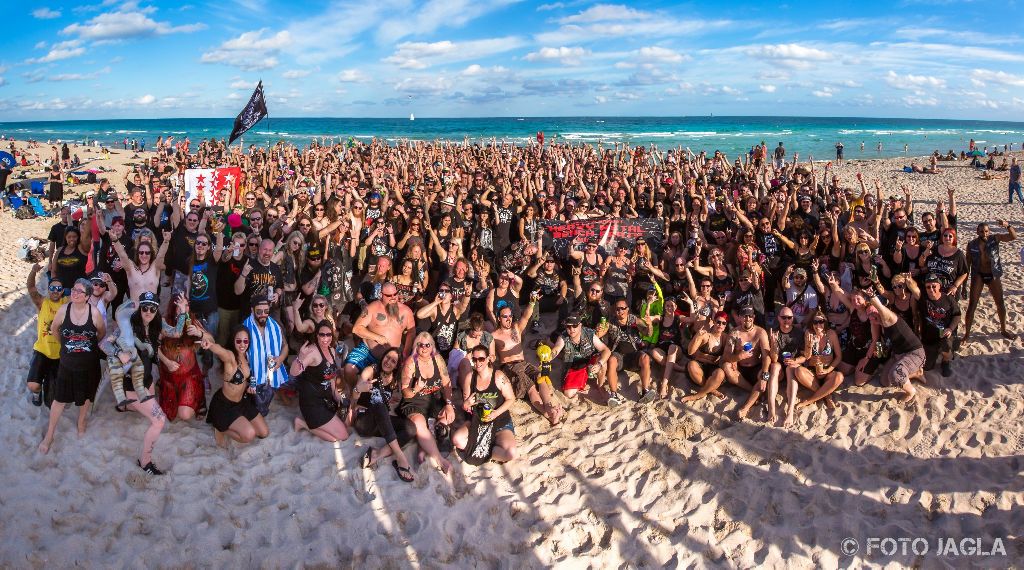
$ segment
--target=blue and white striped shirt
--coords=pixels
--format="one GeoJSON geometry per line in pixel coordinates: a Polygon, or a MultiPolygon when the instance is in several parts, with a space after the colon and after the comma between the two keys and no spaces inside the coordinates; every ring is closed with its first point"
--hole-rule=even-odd
{"type": "Polygon", "coordinates": [[[278,366],[268,376],[268,357],[279,357],[281,350],[283,338],[280,325],[271,317],[267,317],[266,325],[262,330],[251,314],[242,324],[249,331],[250,341],[248,356],[253,381],[258,385],[269,383],[272,388],[277,389],[288,380],[284,363],[278,366]]]}

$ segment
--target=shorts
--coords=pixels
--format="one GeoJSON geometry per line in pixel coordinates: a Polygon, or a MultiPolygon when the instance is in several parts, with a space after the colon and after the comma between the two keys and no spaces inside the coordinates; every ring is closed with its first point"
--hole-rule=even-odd
{"type": "Polygon", "coordinates": [[[956,333],[947,338],[940,338],[935,341],[924,343],[925,357],[924,370],[931,370],[934,366],[940,354],[954,351],[953,341],[956,333]]]}
{"type": "Polygon", "coordinates": [[[494,432],[495,434],[503,430],[508,430],[515,434],[514,424],[511,418],[510,418],[507,423],[499,427],[495,428],[494,432]]]}
{"type": "Polygon", "coordinates": [[[520,399],[524,398],[529,391],[534,385],[539,377],[539,371],[537,367],[523,360],[514,362],[503,364],[500,369],[508,378],[514,390],[516,397],[520,399]]]}
{"type": "Polygon", "coordinates": [[[56,376],[59,366],[59,359],[51,359],[38,351],[33,350],[33,357],[30,366],[26,382],[34,382],[43,385],[49,384],[56,376]]]}
{"type": "Polygon", "coordinates": [[[926,357],[924,348],[923,347],[907,353],[893,355],[893,364],[891,370],[891,375],[890,386],[900,387],[909,381],[910,376],[923,368],[926,357]]]}
{"type": "Polygon", "coordinates": [[[345,360],[345,364],[351,364],[361,371],[369,366],[378,364],[378,362],[365,342],[360,342],[360,344],[353,349],[345,360]]]}
{"type": "Polygon", "coordinates": [[[218,432],[226,432],[238,417],[244,417],[250,421],[254,420],[259,414],[251,397],[248,393],[244,393],[240,401],[234,402],[225,397],[222,390],[217,390],[212,397],[207,414],[206,421],[214,427],[218,432]]]}
{"type": "Polygon", "coordinates": [[[642,352],[640,351],[633,351],[625,354],[617,352],[613,353],[618,362],[617,371],[620,371],[624,369],[629,370],[639,370],[639,363],[642,352]]]}
{"type": "Polygon", "coordinates": [[[424,394],[403,400],[399,406],[399,414],[410,419],[413,414],[421,414],[425,419],[436,418],[447,404],[440,390],[430,394],[424,394]]]}
{"type": "Polygon", "coordinates": [[[595,354],[590,359],[587,366],[580,368],[567,370],[563,382],[562,391],[574,390],[581,390],[586,387],[588,379],[592,377],[596,378],[600,370],[599,359],[599,355],[595,354]]]}
{"type": "Polygon", "coordinates": [[[752,385],[755,385],[762,380],[761,375],[762,371],[760,365],[750,366],[745,366],[737,365],[737,369],[740,376],[745,380],[752,385]]]}
{"type": "Polygon", "coordinates": [[[978,272],[977,276],[981,278],[982,283],[987,285],[993,281],[994,277],[993,273],[978,272]]]}
{"type": "Polygon", "coordinates": [[[696,362],[702,371],[705,380],[709,378],[716,370],[719,370],[720,366],[719,364],[702,362],[697,360],[692,361],[696,362]]]}

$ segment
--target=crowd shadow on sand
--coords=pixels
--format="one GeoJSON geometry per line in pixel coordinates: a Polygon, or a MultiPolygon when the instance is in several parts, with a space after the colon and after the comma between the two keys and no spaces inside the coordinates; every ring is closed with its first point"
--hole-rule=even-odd
{"type": "MultiPolygon", "coordinates": [[[[997,566],[1024,557],[1024,546],[1018,533],[1024,521],[1024,509],[1005,508],[994,501],[987,503],[982,513],[954,513],[937,509],[937,497],[953,493],[1003,493],[1024,491],[1024,460],[1021,456],[972,458],[964,457],[923,458],[870,445],[847,450],[822,440],[810,439],[800,433],[743,421],[707,435],[720,435],[742,450],[743,459],[726,455],[718,462],[708,462],[696,456],[686,458],[656,438],[647,449],[683,481],[703,481],[715,489],[713,497],[731,519],[746,524],[755,540],[778,547],[784,559],[796,555],[813,556],[812,548],[832,551],[841,561],[851,560],[841,552],[842,538],[937,536],[1003,538],[1008,557],[990,561],[997,566]],[[764,507],[775,497],[794,495],[805,510],[786,509],[779,526],[767,521],[764,507]],[[741,496],[729,483],[741,480],[758,481],[762,496],[741,496]],[[782,469],[782,464],[790,464],[800,476],[782,469]],[[910,496],[900,496],[902,489],[910,492],[910,496]]],[[[717,424],[716,415],[688,408],[683,413],[696,415],[709,426],[717,424]]]]}

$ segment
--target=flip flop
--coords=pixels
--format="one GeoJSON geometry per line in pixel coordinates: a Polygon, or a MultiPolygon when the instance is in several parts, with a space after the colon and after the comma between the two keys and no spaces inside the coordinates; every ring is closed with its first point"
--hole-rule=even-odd
{"type": "Polygon", "coordinates": [[[369,448],[363,456],[361,462],[361,467],[364,469],[371,467],[372,459],[373,448],[369,448]]]}
{"type": "Polygon", "coordinates": [[[411,470],[406,467],[402,467],[398,465],[397,460],[392,461],[392,465],[395,470],[397,475],[403,482],[410,483],[414,481],[414,477],[411,470]]]}

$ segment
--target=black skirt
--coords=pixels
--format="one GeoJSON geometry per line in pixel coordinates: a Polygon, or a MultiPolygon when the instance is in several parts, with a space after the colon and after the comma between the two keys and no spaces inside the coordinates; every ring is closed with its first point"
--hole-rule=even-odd
{"type": "Polygon", "coordinates": [[[64,186],[62,182],[51,182],[49,187],[48,200],[52,202],[63,201],[64,197],[64,186]]]}
{"type": "Polygon", "coordinates": [[[57,374],[53,384],[53,401],[60,403],[69,404],[73,403],[78,406],[84,405],[86,401],[94,401],[101,377],[100,361],[96,355],[90,353],[85,355],[72,358],[70,354],[61,358],[57,374]]]}
{"type": "Polygon", "coordinates": [[[217,431],[226,432],[238,417],[244,417],[251,422],[259,413],[250,395],[246,392],[239,402],[233,402],[224,396],[223,391],[219,389],[213,394],[207,413],[207,423],[211,424],[217,431]]]}

